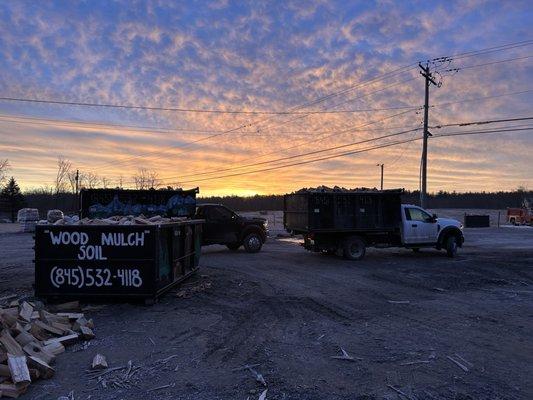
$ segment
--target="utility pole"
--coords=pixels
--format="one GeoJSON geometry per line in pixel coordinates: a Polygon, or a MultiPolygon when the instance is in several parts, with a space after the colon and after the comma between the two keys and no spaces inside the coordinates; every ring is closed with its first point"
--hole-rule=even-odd
{"type": "Polygon", "coordinates": [[[381,190],[383,190],[384,176],[384,165],[382,162],[381,164],[377,164],[381,169],[381,190]]]}
{"type": "Polygon", "coordinates": [[[429,67],[429,62],[426,62],[425,67],[419,62],[419,66],[421,69],[420,73],[425,79],[425,93],[424,116],[423,139],[422,162],[421,180],[422,179],[420,195],[420,205],[423,209],[426,207],[427,187],[427,147],[428,137],[432,136],[428,129],[429,107],[429,91],[430,83],[438,87],[441,86],[434,79],[429,67]]]}
{"type": "Polygon", "coordinates": [[[76,196],[78,195],[79,185],[79,171],[77,168],[75,178],[75,190],[76,196]]]}

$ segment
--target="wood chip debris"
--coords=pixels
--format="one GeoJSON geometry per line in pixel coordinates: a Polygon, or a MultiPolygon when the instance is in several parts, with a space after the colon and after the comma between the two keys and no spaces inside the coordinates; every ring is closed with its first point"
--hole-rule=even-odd
{"type": "Polygon", "coordinates": [[[266,388],[260,395],[258,399],[259,400],[267,400],[267,394],[268,390],[266,388]]]}
{"type": "MultiPolygon", "coordinates": [[[[88,337],[83,332],[88,323],[83,314],[77,313],[73,319],[66,315],[61,315],[45,310],[40,302],[19,301],[11,303],[19,305],[0,308],[0,377],[0,397],[10,397],[15,398],[25,393],[30,384],[38,379],[49,379],[56,373],[52,366],[57,356],[65,351],[65,346],[75,343],[85,338],[94,338],[94,333],[88,337]]],[[[77,305],[79,310],[79,302],[56,306],[55,310],[72,309],[77,305]]]]}
{"type": "Polygon", "coordinates": [[[362,360],[362,358],[356,357],[354,357],[350,355],[341,347],[340,348],[342,355],[340,356],[331,356],[331,358],[349,361],[354,362],[357,360],[362,360]]]}
{"type": "Polygon", "coordinates": [[[458,354],[454,354],[453,356],[447,356],[447,358],[455,364],[465,372],[468,372],[474,365],[470,362],[466,360],[458,354]]]}
{"type": "Polygon", "coordinates": [[[391,304],[410,304],[410,301],[406,300],[399,301],[389,300],[387,301],[391,304]]]}
{"type": "Polygon", "coordinates": [[[212,283],[210,282],[203,282],[191,287],[185,287],[176,292],[176,297],[181,298],[188,298],[192,296],[193,294],[197,293],[202,292],[212,287],[212,283]]]}

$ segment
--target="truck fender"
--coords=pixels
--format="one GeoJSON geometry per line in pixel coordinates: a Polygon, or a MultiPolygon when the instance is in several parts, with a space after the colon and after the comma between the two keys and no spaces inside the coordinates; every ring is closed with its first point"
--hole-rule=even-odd
{"type": "Polygon", "coordinates": [[[462,232],[458,227],[453,226],[449,226],[445,228],[440,232],[437,242],[437,248],[439,249],[443,247],[445,243],[446,238],[451,235],[455,235],[458,239],[456,244],[461,248],[464,241],[463,233],[462,232]]]}
{"type": "Polygon", "coordinates": [[[256,233],[260,235],[262,239],[263,243],[264,242],[266,241],[266,237],[264,232],[263,232],[261,228],[251,225],[253,226],[249,226],[244,229],[243,230],[240,235],[240,241],[243,241],[246,236],[251,233],[256,233]]]}

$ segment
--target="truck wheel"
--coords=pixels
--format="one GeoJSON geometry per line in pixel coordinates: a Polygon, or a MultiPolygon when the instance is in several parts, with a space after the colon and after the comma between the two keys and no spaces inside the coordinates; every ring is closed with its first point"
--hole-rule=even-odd
{"type": "Polygon", "coordinates": [[[260,235],[256,233],[249,233],[245,238],[243,242],[245,250],[249,253],[255,253],[260,251],[263,243],[262,239],[260,235]]]}
{"type": "Polygon", "coordinates": [[[361,260],[364,256],[366,252],[366,246],[364,242],[361,238],[357,237],[349,237],[344,241],[343,246],[343,255],[345,259],[352,260],[361,260]]]}
{"type": "Polygon", "coordinates": [[[233,251],[237,251],[241,245],[240,243],[231,243],[226,245],[229,250],[233,251]]]}
{"type": "Polygon", "coordinates": [[[517,225],[516,222],[515,218],[512,218],[508,221],[512,224],[510,225],[517,225]]]}
{"type": "Polygon", "coordinates": [[[456,256],[457,252],[457,239],[455,235],[451,235],[447,237],[446,242],[446,248],[447,256],[452,258],[456,256]]]}

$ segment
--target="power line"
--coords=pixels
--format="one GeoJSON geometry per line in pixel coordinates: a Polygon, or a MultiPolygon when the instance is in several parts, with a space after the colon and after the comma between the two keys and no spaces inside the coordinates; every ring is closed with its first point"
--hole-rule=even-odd
{"type": "MultiPolygon", "coordinates": [[[[325,101],[330,98],[346,93],[356,88],[368,85],[379,81],[383,79],[401,74],[407,70],[415,68],[411,64],[396,69],[373,78],[351,86],[338,92],[335,92],[317,99],[292,108],[290,110],[297,110],[325,101]]],[[[173,146],[166,150],[155,151],[131,157],[128,159],[120,161],[122,163],[135,160],[143,156],[153,154],[162,153],[174,148],[182,148],[217,137],[246,128],[271,119],[276,116],[269,116],[260,120],[246,124],[202,138],[192,142],[187,143],[183,145],[173,146]]],[[[112,162],[107,162],[100,165],[112,165],[112,162]]]]}
{"type": "Polygon", "coordinates": [[[528,46],[533,44],[533,40],[526,40],[503,45],[495,46],[482,49],[453,54],[454,55],[438,57],[428,60],[434,62],[441,62],[450,60],[454,60],[487,54],[493,52],[509,50],[515,48],[521,47],[528,46]]]}
{"type": "MultiPolygon", "coordinates": [[[[526,59],[526,58],[530,58],[532,56],[528,56],[524,57],[521,57],[508,59],[504,60],[500,60],[488,63],[481,64],[464,67],[460,69],[465,69],[478,67],[497,64],[507,62],[526,59]]],[[[204,139],[208,139],[211,137],[206,137],[208,138],[201,139],[197,141],[196,142],[203,141],[204,139]]],[[[306,116],[310,114],[312,114],[312,112],[305,112],[306,116]]],[[[296,146],[291,147],[288,149],[294,148],[300,146],[298,145],[296,146]]],[[[135,159],[141,156],[136,156],[132,158],[135,159]]],[[[194,144],[195,142],[193,142],[190,144],[194,144]]],[[[187,144],[183,147],[188,146],[187,144]]],[[[413,109],[412,107],[411,110],[413,109]]],[[[122,163],[124,162],[123,160],[122,163]]]]}
{"type": "Polygon", "coordinates": [[[38,103],[58,105],[65,105],[91,107],[113,108],[124,109],[130,109],[156,111],[169,111],[176,112],[199,113],[234,114],[274,115],[321,114],[330,114],[385,111],[390,110],[405,109],[409,107],[390,107],[367,109],[345,110],[321,110],[299,111],[264,111],[256,110],[252,111],[236,110],[219,110],[211,109],[212,110],[176,108],[129,105],[112,104],[102,103],[89,103],[77,102],[61,101],[49,99],[36,99],[7,97],[0,97],[0,100],[5,101],[19,102],[38,103]]]}
{"type": "MultiPolygon", "coordinates": [[[[271,167],[257,170],[231,174],[194,180],[177,182],[181,184],[191,183],[212,180],[258,173],[270,171],[295,166],[313,163],[346,156],[365,152],[411,142],[423,139],[422,137],[419,137],[393,142],[353,151],[345,152],[319,158],[271,167]]],[[[529,128],[519,128],[513,129],[484,131],[462,132],[435,135],[431,138],[436,138],[450,136],[457,136],[468,135],[503,132],[508,132],[533,130],[533,127],[529,128]]]]}
{"type": "Polygon", "coordinates": [[[468,99],[464,99],[450,102],[436,104],[429,106],[432,107],[444,107],[450,105],[464,103],[468,102],[472,102],[489,99],[503,97],[507,96],[523,94],[533,92],[533,89],[527,89],[529,90],[499,94],[487,96],[468,99]]]}
{"type": "MultiPolygon", "coordinates": [[[[405,114],[407,112],[402,112],[382,118],[377,120],[371,121],[365,124],[352,128],[335,132],[326,136],[317,139],[311,140],[306,140],[289,147],[264,154],[260,156],[256,156],[247,158],[245,160],[241,160],[241,162],[245,161],[249,159],[255,159],[265,157],[272,154],[276,154],[290,150],[300,147],[305,144],[309,144],[318,142],[337,135],[346,133],[359,131],[363,128],[370,125],[375,124],[394,117],[405,114]]],[[[201,173],[191,174],[188,176],[193,176],[202,175],[206,173],[205,171],[201,173]]],[[[207,172],[209,174],[221,172],[221,170],[213,170],[215,171],[207,172]]],[[[234,167],[232,168],[226,168],[223,170],[237,169],[241,167],[234,167]]],[[[162,179],[173,179],[168,177],[162,179]]],[[[413,130],[409,130],[410,133],[413,130]]]]}
{"type": "MultiPolygon", "coordinates": [[[[209,174],[214,173],[225,172],[225,171],[241,169],[253,166],[263,165],[297,158],[321,153],[338,149],[357,145],[400,135],[411,132],[419,131],[422,128],[414,128],[407,130],[393,133],[376,138],[372,138],[356,142],[336,146],[325,149],[317,150],[300,155],[295,155],[278,158],[273,160],[269,160],[261,162],[247,164],[239,166],[222,169],[210,172],[209,174]]],[[[200,175],[204,175],[207,173],[195,173],[197,174],[181,175],[181,178],[200,175]]],[[[167,177],[161,179],[174,179],[180,177],[167,177]]]]}
{"type": "MultiPolygon", "coordinates": [[[[205,130],[181,128],[162,128],[154,126],[142,126],[130,125],[95,123],[84,121],[51,119],[47,118],[39,118],[16,115],[11,116],[4,114],[0,114],[0,121],[11,123],[22,124],[53,126],[57,126],[82,125],[86,125],[90,128],[97,127],[105,129],[120,128],[124,128],[124,130],[134,130],[139,132],[158,133],[210,133],[225,132],[220,130],[205,130]]],[[[338,130],[326,130],[322,131],[276,131],[276,134],[324,134],[338,132],[338,130]]],[[[261,133],[256,131],[246,131],[241,133],[248,135],[261,135],[261,133]]],[[[406,129],[406,126],[393,126],[388,129],[406,129]]],[[[381,131],[385,128],[374,128],[372,129],[365,129],[369,131],[381,131]]]]}
{"type": "MultiPolygon", "coordinates": [[[[460,126],[477,125],[500,122],[506,122],[526,120],[530,118],[508,118],[506,119],[483,121],[478,121],[455,124],[441,124],[432,126],[428,128],[435,129],[451,126],[460,126]]],[[[212,174],[244,168],[255,164],[246,164],[243,166],[237,166],[220,169],[216,169],[185,175],[181,175],[181,178],[212,174]]],[[[526,90],[524,91],[507,93],[491,96],[487,96],[475,99],[469,99],[456,102],[444,103],[434,105],[430,107],[436,107],[459,103],[460,102],[482,100],[493,98],[525,93],[533,91],[533,90],[526,90]]],[[[307,141],[303,144],[312,143],[316,143],[317,141],[321,141],[335,135],[348,132],[346,131],[336,131],[331,135],[311,141],[307,141]]],[[[267,153],[257,157],[248,157],[240,161],[241,162],[253,159],[262,158],[273,154],[277,154],[281,151],[277,150],[276,151],[267,153]]],[[[281,150],[282,151],[291,150],[300,146],[300,144],[295,145],[281,150]]],[[[177,178],[179,177],[162,178],[167,179],[177,178]]],[[[268,161],[265,161],[260,164],[268,163],[268,161]]],[[[363,126],[357,127],[359,128],[365,127],[363,126]]],[[[383,120],[378,121],[382,122],[383,120]]]]}

